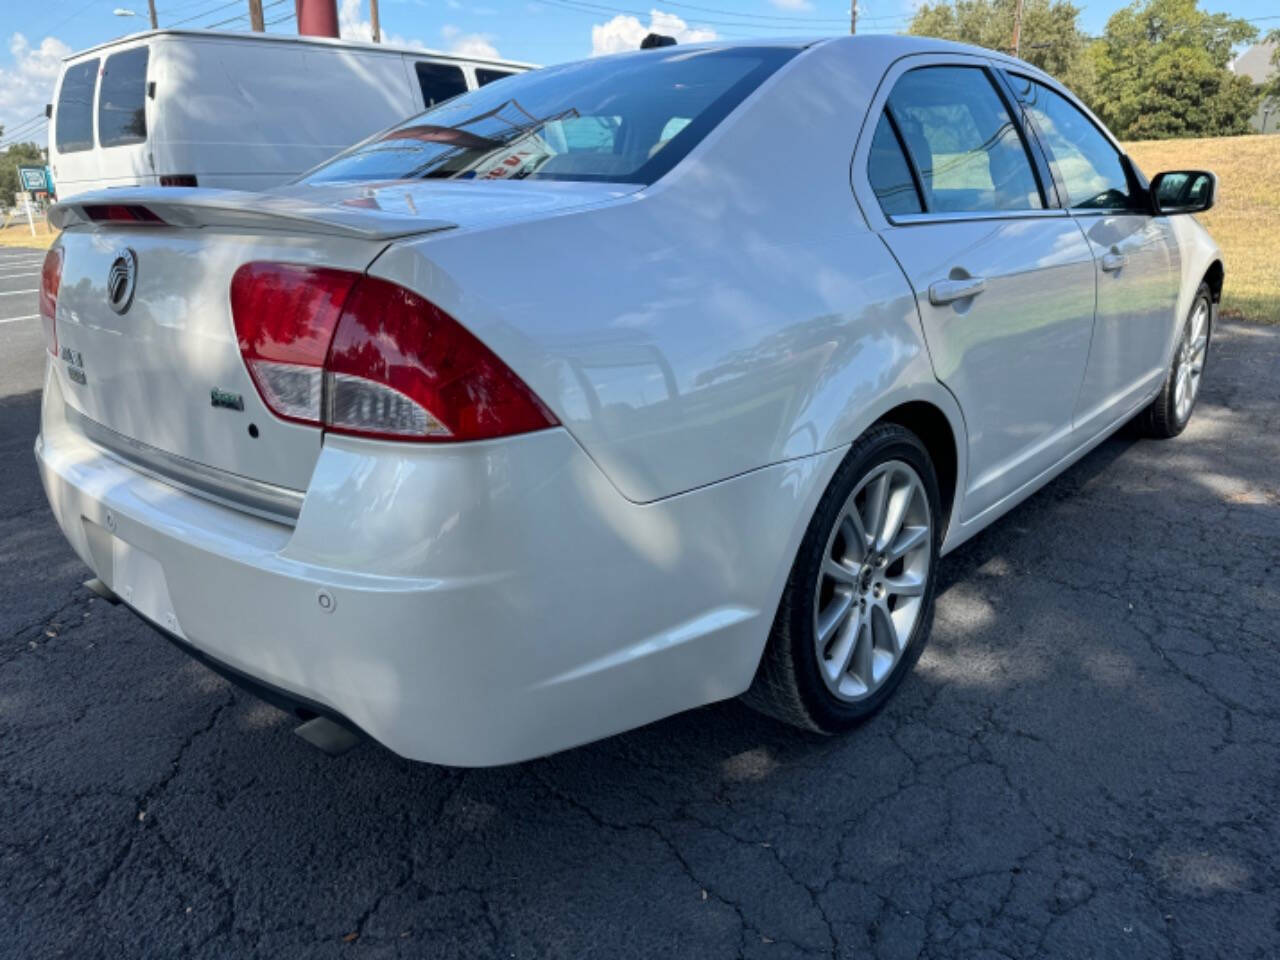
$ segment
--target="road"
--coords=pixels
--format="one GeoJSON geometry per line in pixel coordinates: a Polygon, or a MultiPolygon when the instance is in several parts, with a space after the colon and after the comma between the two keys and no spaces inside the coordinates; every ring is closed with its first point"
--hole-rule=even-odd
{"type": "MultiPolygon", "coordinates": [[[[843,739],[804,736],[729,702],[520,767],[465,772],[409,763],[370,743],[332,760],[292,735],[289,720],[188,660],[126,613],[79,589],[87,575],[49,518],[31,458],[43,357],[38,320],[0,326],[0,707],[0,955],[18,957],[674,957],[1259,958],[1280,956],[1280,384],[1280,329],[1224,323],[1214,343],[1201,407],[1184,437],[1166,444],[1118,436],[944,563],[935,634],[916,671],[882,714],[843,739]]],[[[0,317],[35,314],[34,295],[0,296],[0,317]]],[[[3,250],[4,272],[31,265],[3,250]]],[[[33,279],[3,278],[5,290],[33,279]]]]}

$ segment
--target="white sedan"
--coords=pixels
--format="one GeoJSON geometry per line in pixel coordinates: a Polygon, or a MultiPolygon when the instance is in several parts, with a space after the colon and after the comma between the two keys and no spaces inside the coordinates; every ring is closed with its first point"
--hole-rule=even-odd
{"type": "Polygon", "coordinates": [[[464,94],[350,149],[293,185],[260,195],[172,187],[81,195],[53,212],[64,232],[44,265],[41,305],[50,353],[37,455],[49,501],[66,536],[101,584],[190,653],[297,713],[366,733],[402,756],[458,766],[524,761],[734,695],[809,730],[843,731],[882,706],[922,651],[930,628],[939,558],[999,517],[1135,415],[1152,436],[1178,435],[1193,412],[1224,274],[1218,249],[1191,215],[1213,203],[1213,174],[1182,170],[1147,181],[1103,126],[1061,84],[1026,64],[988,51],[925,39],[877,36],[802,42],[672,47],[538,70],[464,94]]]}

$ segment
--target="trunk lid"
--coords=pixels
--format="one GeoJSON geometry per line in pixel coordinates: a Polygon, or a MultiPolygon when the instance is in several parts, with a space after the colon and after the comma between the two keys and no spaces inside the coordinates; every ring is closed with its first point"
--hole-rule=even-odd
{"type": "Polygon", "coordinates": [[[63,267],[57,305],[58,357],[54,364],[68,407],[89,421],[84,432],[123,455],[125,450],[156,455],[166,465],[159,472],[180,483],[203,468],[254,484],[304,491],[323,443],[322,429],[276,418],[260,398],[240,352],[230,305],[230,282],[239,266],[255,260],[364,271],[396,237],[487,227],[619,199],[637,188],[605,184],[400,182],[292,187],[263,193],[179,188],[123,189],[84,194],[55,207],[50,220],[62,228],[63,267]],[[113,267],[131,256],[135,265],[133,294],[123,311],[110,305],[113,267]],[[124,224],[98,221],[108,208],[144,208],[164,223],[124,224]]]}
{"type": "Polygon", "coordinates": [[[242,478],[296,490],[306,489],[323,439],[320,429],[279,420],[264,407],[241,356],[230,308],[229,292],[232,275],[241,264],[257,259],[363,271],[386,245],[383,241],[167,227],[67,230],[62,236],[64,262],[57,306],[58,357],[54,364],[68,406],[94,424],[144,447],[242,478]],[[109,286],[113,265],[131,250],[137,264],[132,299],[121,313],[109,306],[109,286]]]}

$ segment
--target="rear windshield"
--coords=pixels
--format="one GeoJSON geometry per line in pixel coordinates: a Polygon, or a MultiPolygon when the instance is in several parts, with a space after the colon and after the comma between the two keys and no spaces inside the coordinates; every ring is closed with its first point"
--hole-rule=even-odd
{"type": "Polygon", "coordinates": [[[797,52],[795,48],[765,47],[691,50],[666,49],[545,68],[514,76],[455,98],[350,149],[303,179],[305,183],[432,178],[473,179],[531,179],[651,183],[674,166],[750,92],[797,52]]]}
{"type": "Polygon", "coordinates": [[[99,146],[108,147],[145,142],[147,136],[145,110],[148,58],[148,48],[144,46],[131,49],[109,56],[105,61],[99,94],[98,123],[99,146]]]}
{"type": "Polygon", "coordinates": [[[54,119],[56,147],[60,154],[93,149],[93,109],[94,91],[98,72],[99,60],[95,58],[68,67],[65,71],[56,106],[54,119]]]}

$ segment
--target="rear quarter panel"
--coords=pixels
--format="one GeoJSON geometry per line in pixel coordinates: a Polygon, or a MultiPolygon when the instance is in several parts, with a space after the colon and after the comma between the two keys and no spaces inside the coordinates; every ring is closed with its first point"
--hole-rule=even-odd
{"type": "Polygon", "coordinates": [[[807,50],[776,74],[670,174],[652,187],[611,205],[490,230],[461,230],[392,247],[371,270],[415,289],[469,326],[541,396],[629,500],[648,502],[777,462],[803,457],[847,444],[892,405],[912,399],[949,400],[933,377],[910,287],[880,239],[867,228],[850,190],[849,166],[866,104],[883,68],[854,62],[847,48],[834,43],[807,50]]]}

